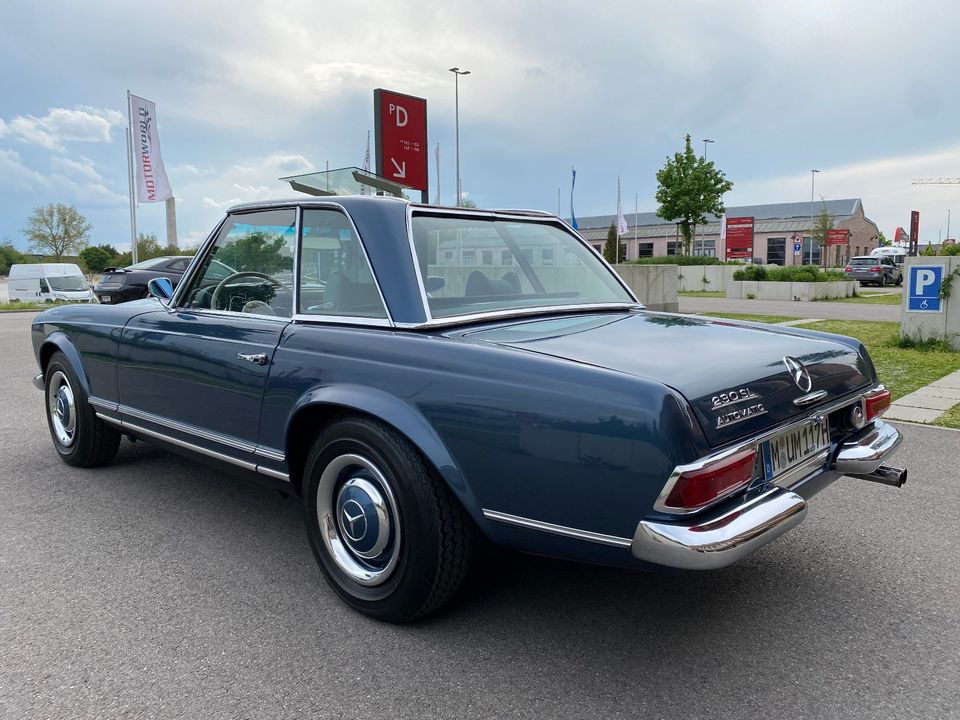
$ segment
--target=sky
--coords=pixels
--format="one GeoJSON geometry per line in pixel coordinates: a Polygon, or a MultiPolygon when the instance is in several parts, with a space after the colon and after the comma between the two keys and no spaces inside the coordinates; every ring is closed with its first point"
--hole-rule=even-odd
{"type": "MultiPolygon", "coordinates": [[[[279,176],[361,164],[373,118],[373,89],[380,87],[427,98],[431,186],[437,177],[431,150],[440,143],[441,202],[454,204],[454,81],[450,66],[472,71],[460,80],[460,149],[463,192],[481,207],[557,209],[569,216],[570,166],[577,167],[576,215],[612,214],[620,175],[625,212],[655,210],[656,172],[690,132],[700,153],[703,138],[714,139],[707,156],[735,183],[726,205],[810,200],[811,169],[817,168],[815,195],[828,199],[862,197],[865,211],[889,237],[919,209],[921,244],[946,235],[948,209],[960,209],[960,186],[913,186],[913,178],[960,175],[960,100],[951,53],[960,16],[960,3],[851,1],[627,2],[443,2],[288,0],[281,4],[242,0],[229,3],[171,0],[158,4],[5,0],[0,7],[0,238],[26,248],[22,230],[33,207],[55,202],[73,204],[92,222],[91,241],[128,249],[130,234],[125,141],[126,89],[156,102],[162,156],[175,194],[181,247],[199,243],[233,203],[295,195],[279,176]]],[[[138,230],[165,238],[163,203],[138,205],[138,230]]]]}

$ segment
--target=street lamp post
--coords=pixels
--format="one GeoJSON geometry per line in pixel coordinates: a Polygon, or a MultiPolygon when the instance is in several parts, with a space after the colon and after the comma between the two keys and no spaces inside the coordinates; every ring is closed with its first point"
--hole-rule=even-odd
{"type": "Polygon", "coordinates": [[[810,241],[809,264],[813,265],[813,243],[814,239],[813,234],[813,216],[814,194],[815,175],[820,172],[818,169],[811,169],[811,190],[810,213],[810,241]]]}
{"type": "Polygon", "coordinates": [[[706,162],[707,156],[707,144],[712,144],[716,141],[708,138],[704,138],[706,139],[703,139],[704,147],[703,158],[706,162]]]}
{"type": "MultiPolygon", "coordinates": [[[[706,137],[703,141],[704,145],[703,158],[704,162],[706,162],[707,156],[707,144],[713,144],[715,141],[706,137]]],[[[700,251],[705,253],[705,231],[706,221],[701,230],[701,244],[700,251]]],[[[696,248],[694,248],[694,254],[696,254],[696,248]]]]}
{"type": "Polygon", "coordinates": [[[458,84],[459,76],[471,74],[469,70],[462,70],[458,67],[453,67],[448,70],[455,74],[455,126],[456,140],[455,144],[456,164],[456,203],[457,207],[461,206],[462,199],[460,169],[459,140],[459,111],[458,84]]]}

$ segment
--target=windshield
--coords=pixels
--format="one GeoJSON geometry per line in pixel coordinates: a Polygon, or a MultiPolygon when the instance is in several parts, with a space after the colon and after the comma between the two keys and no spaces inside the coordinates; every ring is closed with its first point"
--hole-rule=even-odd
{"type": "Polygon", "coordinates": [[[134,270],[141,269],[139,270],[150,269],[154,267],[163,265],[170,258],[166,256],[160,257],[144,260],[126,267],[129,270],[134,270]]]}
{"type": "Polygon", "coordinates": [[[50,286],[53,291],[78,291],[88,289],[84,279],[80,276],[47,276],[47,280],[50,286]]]}
{"type": "Polygon", "coordinates": [[[572,234],[555,225],[542,222],[470,217],[433,216],[421,214],[413,217],[412,226],[415,249],[426,288],[430,313],[434,318],[497,311],[556,306],[635,302],[594,252],[572,234]]]}

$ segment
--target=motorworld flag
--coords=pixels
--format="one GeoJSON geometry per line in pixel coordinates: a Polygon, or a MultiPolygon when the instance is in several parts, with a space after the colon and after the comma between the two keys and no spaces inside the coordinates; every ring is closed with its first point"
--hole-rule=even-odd
{"type": "Polygon", "coordinates": [[[142,203],[164,202],[173,196],[163,163],[157,129],[155,103],[130,93],[130,123],[132,139],[132,152],[136,165],[137,187],[137,200],[142,203]]]}

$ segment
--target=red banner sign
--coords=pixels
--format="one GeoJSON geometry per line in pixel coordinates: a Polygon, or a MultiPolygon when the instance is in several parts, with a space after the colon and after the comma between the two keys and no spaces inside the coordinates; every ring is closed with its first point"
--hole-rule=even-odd
{"type": "Polygon", "coordinates": [[[726,260],[753,258],[754,231],[754,217],[732,217],[726,219],[726,260]]]}
{"type": "Polygon", "coordinates": [[[826,246],[835,245],[845,245],[849,243],[849,230],[843,229],[832,229],[827,231],[826,236],[826,246]]]}
{"type": "Polygon", "coordinates": [[[915,255],[918,253],[919,239],[919,211],[915,210],[911,212],[910,239],[910,246],[909,251],[911,255],[915,255]]]}
{"type": "Polygon", "coordinates": [[[377,165],[377,174],[407,187],[424,191],[428,191],[427,113],[426,99],[377,88],[374,92],[377,165]]]}

